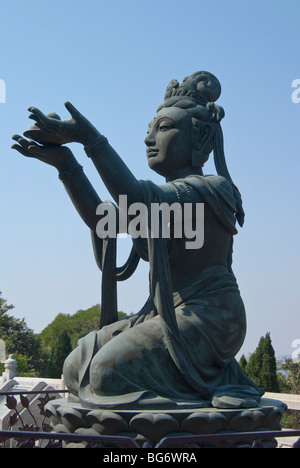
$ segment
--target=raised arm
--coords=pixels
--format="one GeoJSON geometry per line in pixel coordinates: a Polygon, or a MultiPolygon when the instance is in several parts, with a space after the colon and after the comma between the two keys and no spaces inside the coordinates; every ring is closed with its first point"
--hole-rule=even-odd
{"type": "Polygon", "coordinates": [[[67,121],[59,120],[45,115],[38,109],[34,107],[28,108],[31,112],[29,117],[36,121],[35,128],[24,133],[24,135],[41,143],[45,142],[50,143],[61,144],[73,142],[77,142],[83,144],[86,152],[93,162],[99,174],[115,201],[118,202],[119,195],[127,195],[129,204],[138,201],[142,201],[142,190],[141,185],[117,153],[110,145],[107,140],[71,103],[66,102],[65,105],[71,115],[71,119],[67,121]]]}

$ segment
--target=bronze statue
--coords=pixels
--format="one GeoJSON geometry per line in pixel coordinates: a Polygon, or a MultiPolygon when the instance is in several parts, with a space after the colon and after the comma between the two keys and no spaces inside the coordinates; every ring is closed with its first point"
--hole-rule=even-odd
{"type": "Polygon", "coordinates": [[[63,371],[66,384],[71,393],[70,400],[89,408],[109,407],[130,408],[216,406],[248,407],[257,405],[263,392],[241,370],[235,358],[243,343],[246,330],[245,310],[232,268],[232,238],[237,232],[236,221],[243,226],[244,214],[240,192],[231,180],[225,161],[221,121],[224,116],[223,108],[215,104],[221,93],[220,83],[213,74],[202,71],[185,78],[180,85],[175,79],[170,82],[164,99],[151,123],[145,140],[149,167],[165,178],[163,185],[137,180],[103,135],[68,101],[65,105],[71,115],[71,120],[63,121],[55,114],[44,115],[38,108],[29,108],[34,126],[22,136],[14,135],[14,147],[23,155],[36,158],[57,168],[61,179],[75,207],[91,231],[96,260],[103,273],[101,326],[98,332],[92,332],[80,340],[77,346],[66,360],[63,371]],[[154,203],[204,204],[204,243],[201,248],[186,249],[186,237],[151,237],[151,219],[148,223],[148,238],[134,237],[132,251],[125,265],[118,269],[115,259],[115,238],[99,238],[96,227],[99,218],[95,212],[101,203],[118,214],[118,199],[126,194],[129,205],[138,202],[149,208],[154,203]],[[116,283],[132,274],[140,258],[149,262],[150,274],[150,296],[141,312],[117,321],[116,283]],[[113,198],[114,203],[101,200],[86,177],[82,168],[66,144],[71,142],[81,143],[113,198]],[[202,168],[213,150],[217,175],[203,175],[202,168]]]}

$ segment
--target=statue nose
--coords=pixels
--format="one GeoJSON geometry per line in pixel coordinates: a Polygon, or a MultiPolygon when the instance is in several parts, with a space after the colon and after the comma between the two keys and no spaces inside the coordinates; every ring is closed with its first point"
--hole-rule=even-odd
{"type": "Polygon", "coordinates": [[[149,131],[144,140],[145,144],[148,146],[154,146],[155,144],[155,138],[154,140],[153,132],[151,132],[149,131]]]}

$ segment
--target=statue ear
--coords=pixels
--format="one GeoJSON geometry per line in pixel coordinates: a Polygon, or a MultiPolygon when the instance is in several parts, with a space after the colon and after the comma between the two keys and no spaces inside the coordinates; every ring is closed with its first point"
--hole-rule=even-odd
{"type": "Polygon", "coordinates": [[[192,136],[193,143],[192,162],[192,167],[202,167],[208,158],[209,153],[213,150],[213,138],[215,131],[214,126],[210,123],[205,122],[201,122],[200,126],[194,126],[192,136]]]}

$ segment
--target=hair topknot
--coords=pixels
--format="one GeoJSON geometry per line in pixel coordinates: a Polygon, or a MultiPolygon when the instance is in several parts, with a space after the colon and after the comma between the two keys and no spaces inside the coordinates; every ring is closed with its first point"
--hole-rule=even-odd
{"type": "Polygon", "coordinates": [[[191,98],[201,105],[206,106],[207,103],[216,101],[219,97],[221,93],[221,85],[219,81],[212,73],[205,71],[198,71],[187,77],[186,76],[181,84],[175,79],[171,80],[167,87],[164,99],[166,100],[174,97],[191,98]]]}
{"type": "MultiPolygon", "coordinates": [[[[236,218],[242,227],[245,214],[243,209],[241,196],[239,191],[231,179],[227,166],[224,152],[223,135],[220,123],[225,114],[224,109],[220,106],[214,103],[220,97],[221,91],[221,85],[218,79],[212,73],[205,71],[198,71],[185,78],[181,84],[175,79],[171,80],[167,87],[164,99],[164,103],[160,105],[157,111],[164,107],[169,107],[174,106],[183,108],[192,115],[195,127],[199,121],[217,124],[215,130],[212,145],[214,152],[214,160],[217,173],[225,178],[231,183],[237,204],[236,218]],[[194,120],[199,120],[195,124],[194,120]]],[[[206,153],[208,155],[210,151],[206,153]]]]}

